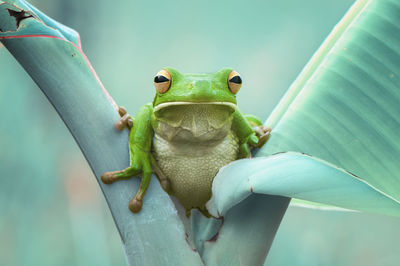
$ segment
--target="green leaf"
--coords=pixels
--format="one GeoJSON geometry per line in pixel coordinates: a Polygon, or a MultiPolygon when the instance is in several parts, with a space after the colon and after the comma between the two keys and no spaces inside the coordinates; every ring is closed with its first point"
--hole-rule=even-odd
{"type": "MultiPolygon", "coordinates": [[[[56,109],[80,147],[98,180],[101,174],[106,171],[122,169],[129,165],[128,139],[128,131],[118,132],[114,129],[113,124],[119,118],[115,104],[102,85],[86,57],[81,49],[78,35],[74,31],[63,26],[43,15],[24,1],[0,1],[0,35],[0,39],[6,47],[25,69],[38,85],[56,109]],[[9,13],[8,9],[20,12],[24,10],[26,19],[21,20],[16,28],[16,18],[9,13]]],[[[122,239],[128,263],[132,265],[202,265],[200,257],[187,243],[183,226],[169,197],[161,188],[158,181],[153,177],[144,202],[145,208],[138,214],[132,214],[128,208],[128,203],[140,186],[137,178],[107,186],[99,182],[110,208],[122,239]]]]}

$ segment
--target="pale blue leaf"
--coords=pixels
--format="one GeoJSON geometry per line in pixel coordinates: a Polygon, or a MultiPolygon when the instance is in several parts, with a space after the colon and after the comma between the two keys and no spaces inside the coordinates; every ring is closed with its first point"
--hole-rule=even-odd
{"type": "MultiPolygon", "coordinates": [[[[3,43],[34,80],[56,109],[80,147],[98,180],[101,174],[107,171],[126,168],[129,164],[128,137],[128,131],[119,132],[113,127],[113,123],[119,119],[115,104],[102,85],[92,67],[81,49],[78,35],[72,30],[52,20],[35,9],[30,11],[31,6],[24,1],[0,1],[0,39],[3,43]],[[16,27],[16,19],[8,13],[8,9],[26,12],[26,16],[31,15],[35,16],[21,20],[19,27],[16,27]]],[[[138,189],[140,180],[134,179],[107,186],[99,182],[115,221],[121,237],[129,265],[199,265],[203,264],[198,254],[187,243],[183,226],[169,197],[161,188],[157,179],[153,177],[144,200],[144,209],[138,214],[132,214],[128,208],[128,203],[138,189]]]]}
{"type": "MultiPolygon", "coordinates": [[[[261,193],[298,197],[343,207],[398,216],[397,202],[400,198],[400,165],[397,161],[400,156],[400,103],[400,2],[391,0],[375,0],[369,1],[359,0],[333,31],[289,90],[267,121],[267,125],[272,127],[271,136],[267,143],[256,155],[266,157],[259,175],[252,168],[257,166],[249,162],[237,162],[228,166],[214,179],[213,198],[209,205],[213,214],[225,214],[226,225],[231,213],[239,206],[247,206],[242,214],[231,219],[229,229],[224,230],[225,224],[220,230],[219,239],[226,239],[224,243],[215,242],[204,251],[212,265],[229,265],[226,260],[214,253],[213,249],[224,249],[244,264],[255,259],[251,250],[246,253],[235,252],[236,233],[245,222],[254,224],[253,226],[265,224],[265,217],[262,206],[266,209],[277,204],[282,205],[269,215],[276,218],[272,227],[277,227],[289,201],[289,198],[275,198],[276,201],[254,202],[252,197],[245,198],[252,190],[261,193]],[[274,157],[267,157],[282,152],[296,152],[308,154],[314,159],[274,157]],[[318,179],[330,176],[326,180],[328,185],[337,185],[336,192],[327,186],[313,187],[313,182],[320,185],[325,184],[318,179]],[[283,183],[290,172],[298,181],[283,183]],[[261,210],[252,216],[246,215],[252,208],[261,210]],[[275,163],[282,163],[279,170],[272,170],[275,163]],[[313,169],[319,169],[321,175],[317,176],[313,169]],[[222,174],[232,167],[229,175],[222,174]],[[253,201],[252,205],[246,205],[246,201],[253,201]],[[220,178],[226,179],[222,183],[220,178]]],[[[259,240],[259,249],[269,249],[264,240],[259,240]]],[[[273,239],[275,231],[262,235],[267,239],[273,239]]],[[[242,235],[242,242],[251,242],[251,236],[242,235]]]]}
{"type": "Polygon", "coordinates": [[[400,216],[400,205],[398,201],[380,192],[359,178],[322,160],[298,153],[290,152],[264,157],[239,160],[223,168],[215,179],[213,186],[213,196],[207,206],[210,212],[216,216],[223,216],[233,206],[241,202],[252,194],[261,194],[276,195],[306,200],[353,210],[400,216]]]}

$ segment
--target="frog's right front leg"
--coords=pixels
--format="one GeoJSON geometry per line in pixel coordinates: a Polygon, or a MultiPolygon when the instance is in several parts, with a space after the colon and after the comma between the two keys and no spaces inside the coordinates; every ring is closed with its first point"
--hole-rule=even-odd
{"type": "Polygon", "coordinates": [[[153,136],[153,130],[151,124],[151,119],[153,112],[153,108],[151,104],[146,104],[140,108],[136,117],[129,135],[129,144],[131,159],[131,166],[121,171],[107,172],[100,177],[104,183],[109,184],[122,179],[126,179],[140,174],[142,176],[139,189],[135,197],[130,201],[129,206],[130,210],[135,213],[140,211],[142,207],[142,201],[148,186],[152,173],[152,161],[151,148],[153,136]]]}

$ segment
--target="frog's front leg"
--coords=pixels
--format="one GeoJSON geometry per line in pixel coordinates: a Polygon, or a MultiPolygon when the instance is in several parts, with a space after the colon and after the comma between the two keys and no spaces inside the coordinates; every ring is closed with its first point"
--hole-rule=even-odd
{"type": "Polygon", "coordinates": [[[252,147],[260,148],[264,145],[269,138],[272,130],[269,126],[264,126],[259,118],[254,115],[249,114],[245,114],[244,116],[254,131],[259,140],[257,144],[252,147]]]}
{"type": "MultiPolygon", "coordinates": [[[[129,135],[129,146],[131,158],[131,166],[121,171],[107,172],[101,176],[102,181],[107,184],[110,184],[116,181],[129,178],[141,174],[141,181],[139,189],[135,197],[129,202],[129,209],[133,212],[139,212],[142,207],[142,202],[150,181],[152,173],[152,166],[154,159],[152,159],[151,150],[153,131],[151,124],[151,119],[153,112],[153,108],[151,104],[148,104],[141,107],[139,110],[132,128],[129,135]]],[[[120,113],[121,117],[126,115],[126,111],[124,112],[120,113]]]]}
{"type": "Polygon", "coordinates": [[[250,115],[244,115],[237,109],[233,115],[232,128],[239,140],[239,158],[246,158],[251,157],[250,148],[255,147],[260,148],[267,140],[269,136],[271,129],[262,125],[261,121],[256,116],[250,115]]]}

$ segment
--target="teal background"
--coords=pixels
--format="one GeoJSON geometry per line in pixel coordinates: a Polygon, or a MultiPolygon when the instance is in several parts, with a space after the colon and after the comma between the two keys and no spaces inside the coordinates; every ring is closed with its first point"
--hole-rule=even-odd
{"type": "MultiPolygon", "coordinates": [[[[122,1],[115,3],[108,1],[82,1],[38,0],[30,2],[53,18],[77,30],[81,35],[83,48],[105,86],[119,105],[124,105],[132,115],[144,104],[151,101],[154,95],[153,76],[163,66],[172,66],[183,72],[213,72],[225,67],[232,67],[240,73],[245,83],[238,95],[239,107],[246,113],[252,113],[265,120],[284,93],[322,42],[353,2],[348,0],[255,1],[122,1]]],[[[0,49],[0,265],[124,265],[125,261],[120,240],[102,195],[84,158],[64,125],[44,96],[4,47],[0,49]]],[[[399,260],[399,219],[383,216],[337,211],[332,212],[289,207],[265,265],[395,265],[399,260]]]]}

